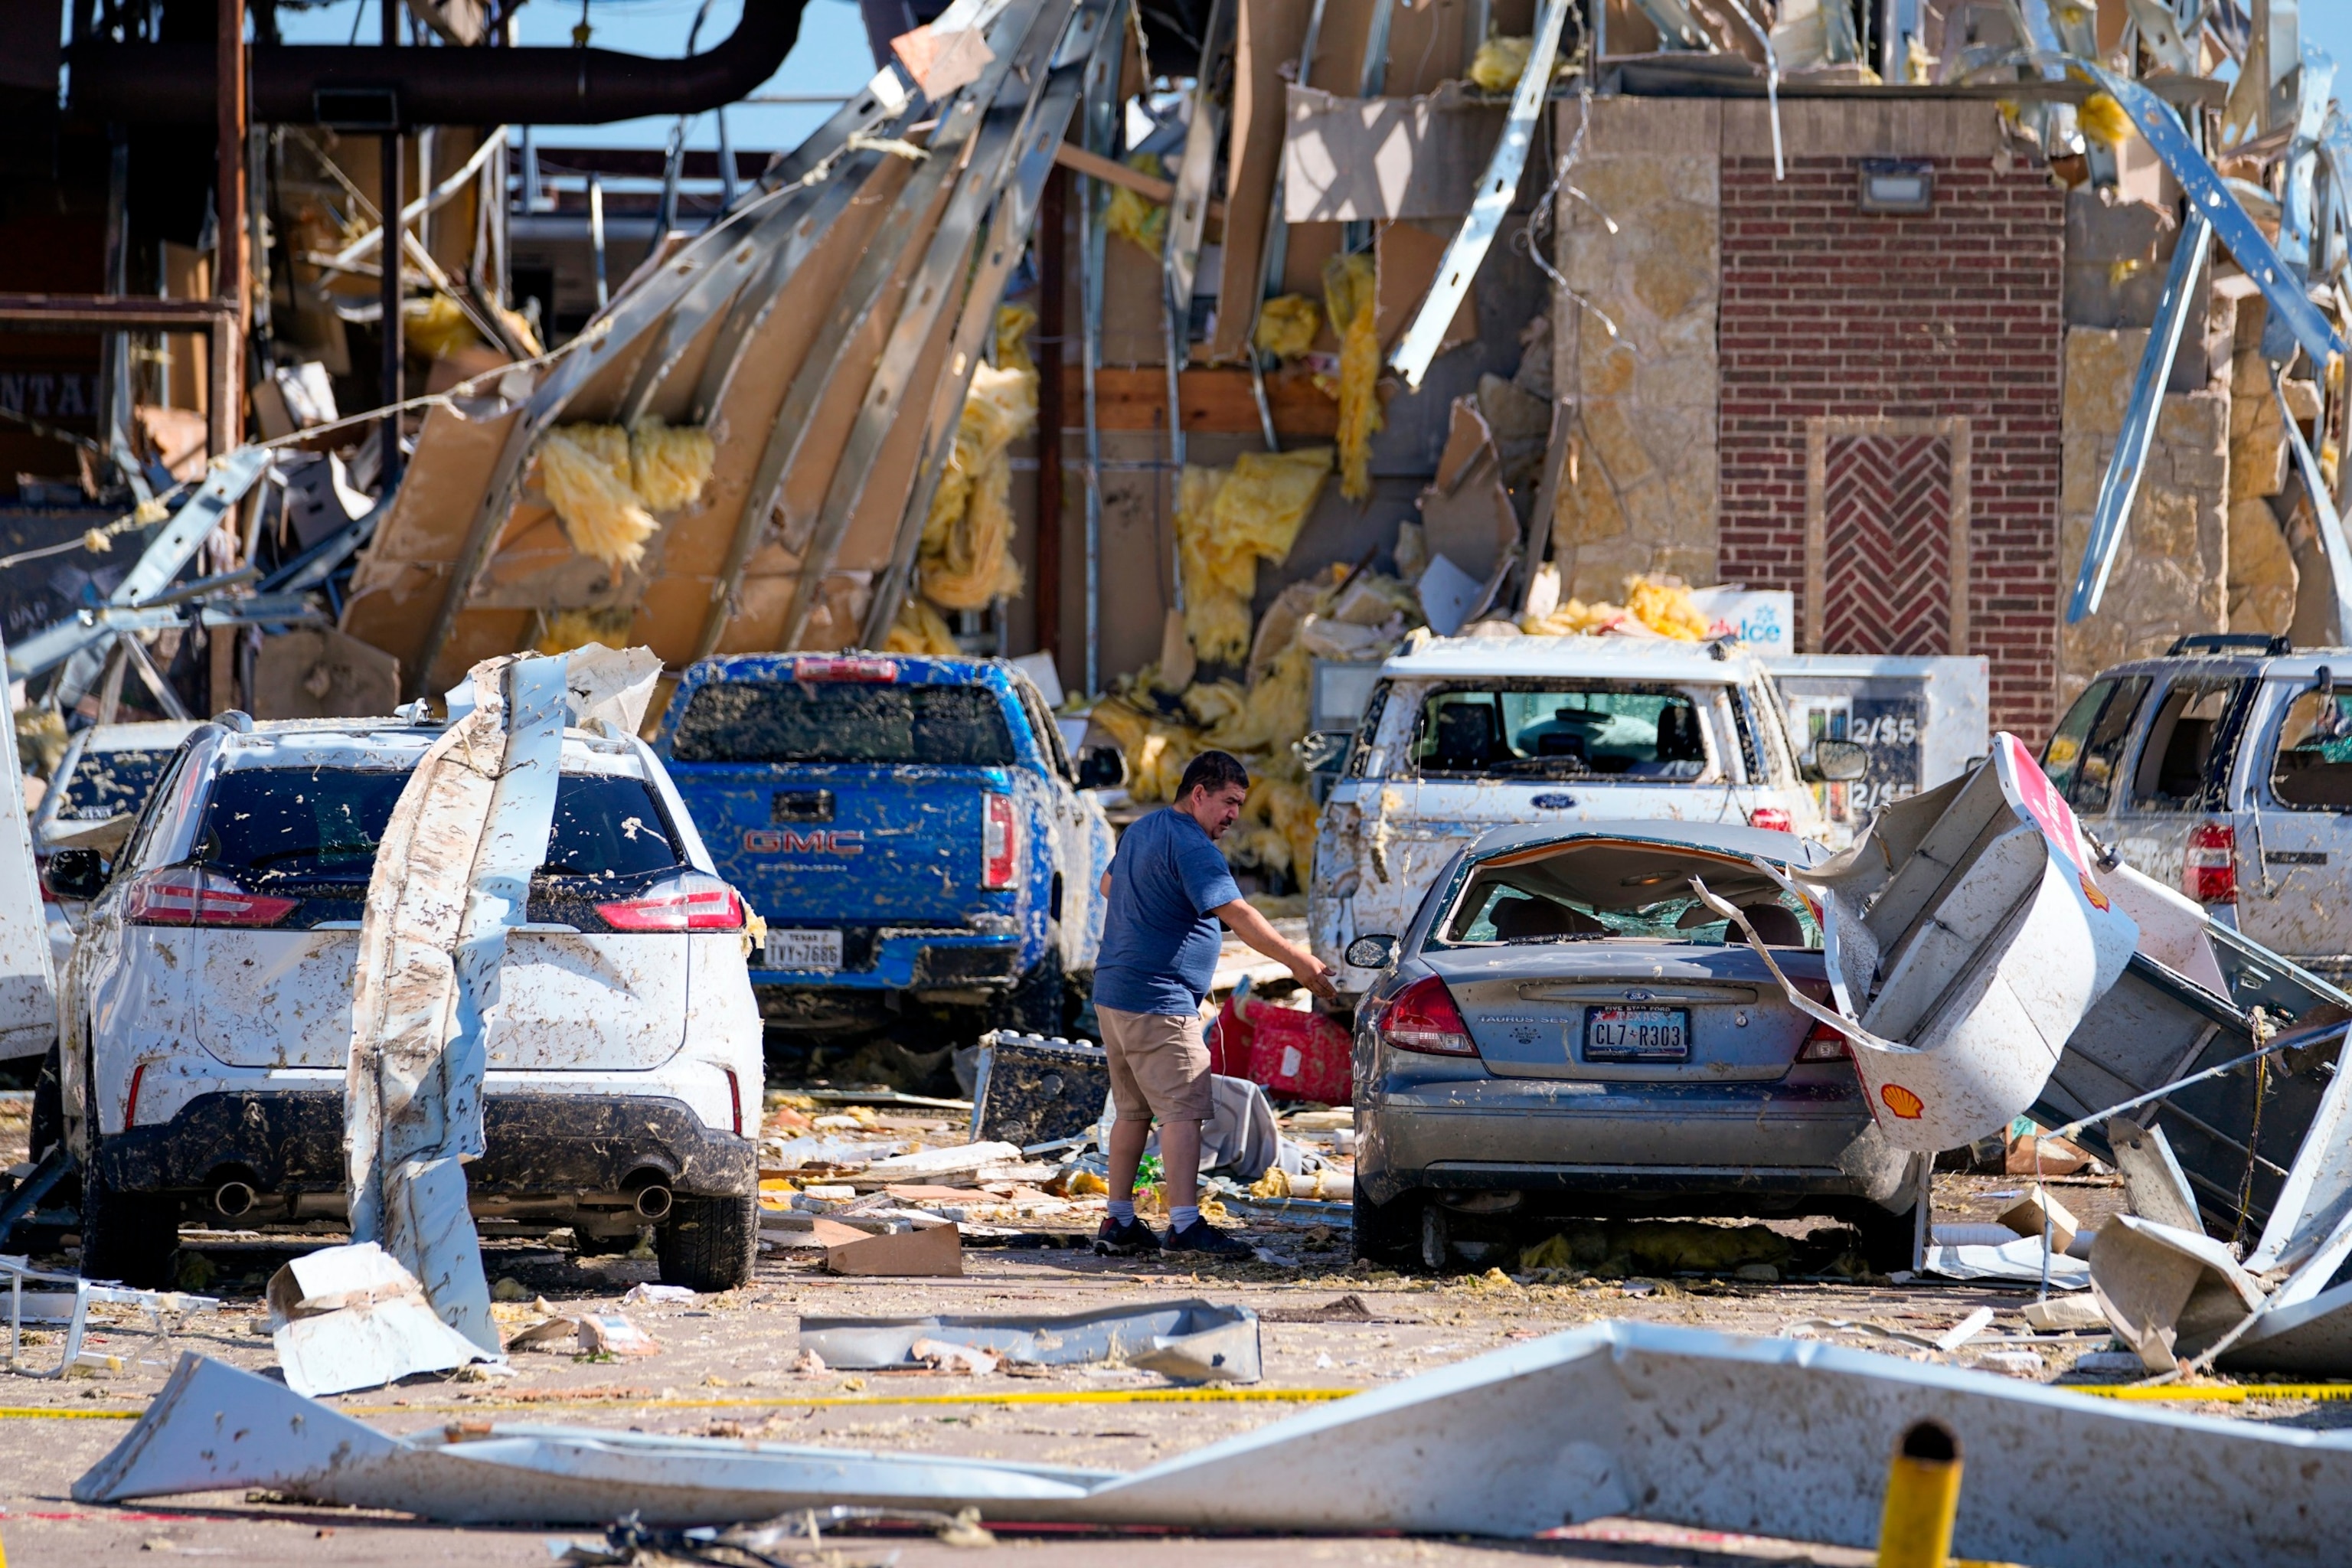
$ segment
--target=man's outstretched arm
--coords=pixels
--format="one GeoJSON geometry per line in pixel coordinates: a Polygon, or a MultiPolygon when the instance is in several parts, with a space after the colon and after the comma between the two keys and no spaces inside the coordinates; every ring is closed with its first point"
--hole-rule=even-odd
{"type": "Polygon", "coordinates": [[[1316,995],[1328,998],[1337,994],[1330,970],[1304,947],[1291,942],[1277,933],[1269,921],[1244,900],[1237,899],[1213,908],[1212,912],[1254,950],[1283,965],[1316,995]]]}

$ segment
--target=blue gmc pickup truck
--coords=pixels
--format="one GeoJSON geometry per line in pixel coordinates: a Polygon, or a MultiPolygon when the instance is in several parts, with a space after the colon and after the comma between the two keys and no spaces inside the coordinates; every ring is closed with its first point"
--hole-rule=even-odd
{"type": "Polygon", "coordinates": [[[857,653],[748,655],[709,658],[688,668],[667,710],[656,743],[723,875],[768,922],[764,948],[751,955],[751,978],[767,1022],[816,1037],[934,1019],[966,1038],[988,1026],[1065,1034],[1072,1002],[1066,982],[1090,977],[1102,928],[1099,882],[1112,855],[1113,833],[1094,796],[1086,791],[1042,695],[1025,675],[998,660],[857,653]]]}

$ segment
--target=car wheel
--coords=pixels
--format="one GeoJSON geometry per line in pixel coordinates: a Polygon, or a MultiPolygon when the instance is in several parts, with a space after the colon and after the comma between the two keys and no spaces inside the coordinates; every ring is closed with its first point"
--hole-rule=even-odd
{"type": "Polygon", "coordinates": [[[1874,1205],[1854,1222],[1863,1238],[1862,1249],[1865,1262],[1874,1272],[1890,1273],[1913,1268],[1916,1205],[1894,1215],[1874,1205]]]}
{"type": "Polygon", "coordinates": [[[58,1048],[53,1047],[44,1061],[33,1089],[30,1121],[29,1155],[36,1162],[64,1137],[64,1127],[58,1048]]]}
{"type": "Polygon", "coordinates": [[[656,1247],[661,1281],[703,1292],[722,1291],[744,1284],[751,1277],[758,1242],[758,1203],[756,1195],[739,1197],[675,1198],[669,1215],[657,1230],[656,1247]]]}
{"type": "Polygon", "coordinates": [[[1386,1204],[1370,1204],[1360,1192],[1352,1207],[1352,1253],[1358,1260],[1396,1268],[1411,1268],[1417,1257],[1421,1203],[1417,1195],[1409,1192],[1386,1204]]]}
{"type": "Polygon", "coordinates": [[[1421,1206],[1417,1240],[1417,1261],[1423,1269],[1432,1273],[1445,1273],[1453,1262],[1446,1212],[1441,1204],[1425,1201],[1421,1206]]]}
{"type": "Polygon", "coordinates": [[[1066,976],[1061,963],[1059,926],[1049,926],[1045,955],[1020,979],[993,1011],[993,1027],[1048,1037],[1065,1034],[1066,976]]]}
{"type": "Polygon", "coordinates": [[[171,1286],[173,1261],[178,1248],[178,1201],[163,1194],[114,1193],[104,1183],[101,1160],[95,1158],[83,1175],[80,1272],[87,1279],[116,1281],[134,1289],[163,1289],[171,1286]]]}

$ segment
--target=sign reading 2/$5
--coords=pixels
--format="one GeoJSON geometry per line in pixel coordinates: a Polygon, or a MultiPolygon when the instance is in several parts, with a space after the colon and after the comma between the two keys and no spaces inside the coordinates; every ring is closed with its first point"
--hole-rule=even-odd
{"type": "Polygon", "coordinates": [[[864,853],[863,830],[814,828],[804,832],[792,829],[748,828],[742,833],[742,847],[746,853],[823,855],[847,858],[864,853]]]}

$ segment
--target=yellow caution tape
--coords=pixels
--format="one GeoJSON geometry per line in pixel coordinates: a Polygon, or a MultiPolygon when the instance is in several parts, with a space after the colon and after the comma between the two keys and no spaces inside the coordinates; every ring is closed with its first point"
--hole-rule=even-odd
{"type": "MultiPolygon", "coordinates": [[[[1347,1398],[1363,1390],[1344,1388],[1298,1389],[1169,1388],[1161,1389],[981,1392],[951,1394],[776,1397],[634,1398],[620,1394],[523,1400],[489,1398],[464,1401],[333,1406],[347,1415],[467,1414],[493,1410],[520,1411],[540,1408],[614,1406],[681,1409],[811,1407],[926,1405],[1076,1405],[1321,1402],[1347,1398]]],[[[138,1419],[144,1409],[83,1409],[62,1407],[0,1407],[0,1419],[138,1419]]]]}
{"type": "Polygon", "coordinates": [[[55,1418],[61,1419],[135,1420],[145,1413],[143,1409],[104,1409],[52,1407],[0,1407],[0,1419],[55,1418]]]}
{"type": "Polygon", "coordinates": [[[2071,1385],[2072,1391],[2099,1397],[2137,1402],[2185,1401],[2229,1403],[2293,1400],[2352,1401],[2352,1383],[2334,1384],[2196,1386],[2128,1384],[2109,1386],[2071,1385]]]}

